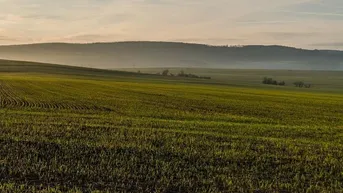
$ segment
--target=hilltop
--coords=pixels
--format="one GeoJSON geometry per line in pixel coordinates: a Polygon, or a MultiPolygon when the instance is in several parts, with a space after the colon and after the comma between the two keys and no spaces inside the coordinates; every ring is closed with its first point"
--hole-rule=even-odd
{"type": "Polygon", "coordinates": [[[56,43],[33,44],[23,45],[0,46],[0,58],[9,59],[64,64],[78,66],[107,69],[124,68],[166,67],[183,67],[206,68],[226,68],[249,69],[271,69],[316,70],[343,70],[343,51],[321,50],[308,50],[275,45],[271,46],[237,46],[233,47],[169,42],[117,42],[115,43],[102,43],[80,44],[56,43]]]}

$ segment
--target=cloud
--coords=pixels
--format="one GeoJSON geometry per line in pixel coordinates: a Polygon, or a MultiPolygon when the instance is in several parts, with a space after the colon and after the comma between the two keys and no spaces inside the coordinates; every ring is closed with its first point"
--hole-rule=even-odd
{"type": "Polygon", "coordinates": [[[161,40],[183,41],[214,44],[285,44],[303,47],[323,41],[329,42],[334,41],[343,42],[343,37],[339,34],[343,33],[343,1],[339,0],[272,0],[151,0],[75,0],[71,1],[63,0],[56,1],[36,0],[0,0],[0,28],[7,29],[1,33],[9,41],[26,43],[57,41],[80,42],[139,40],[161,40]]]}
{"type": "Polygon", "coordinates": [[[295,23],[300,21],[292,20],[294,21],[280,20],[266,20],[264,21],[239,21],[236,23],[240,24],[244,24],[249,25],[253,24],[257,25],[262,24],[278,24],[291,23],[295,23]]]}
{"type": "Polygon", "coordinates": [[[245,42],[245,39],[243,38],[183,38],[179,39],[172,39],[169,41],[182,42],[199,43],[203,43],[205,42],[209,44],[221,45],[228,44],[239,44],[245,42]]]}
{"type": "Polygon", "coordinates": [[[319,33],[311,32],[263,32],[260,34],[266,36],[271,37],[277,39],[284,39],[301,38],[308,38],[313,36],[317,36],[321,35],[319,33]]]}
{"type": "Polygon", "coordinates": [[[40,14],[34,13],[36,14],[30,14],[21,16],[22,18],[27,19],[33,19],[38,20],[36,19],[41,20],[41,19],[48,20],[63,20],[63,17],[59,15],[42,14],[40,14]]]}
{"type": "Polygon", "coordinates": [[[342,47],[343,49],[343,41],[341,42],[331,42],[319,43],[311,44],[311,46],[322,47],[342,47]]]}
{"type": "Polygon", "coordinates": [[[77,35],[73,35],[60,38],[60,37],[57,38],[53,41],[71,42],[78,42],[82,43],[93,42],[103,42],[110,41],[115,38],[119,38],[124,36],[121,34],[75,34],[77,35]]]}
{"type": "Polygon", "coordinates": [[[17,24],[23,21],[23,18],[19,15],[10,14],[6,14],[4,15],[0,15],[0,26],[4,26],[12,24],[17,24]]]}
{"type": "Polygon", "coordinates": [[[343,12],[341,13],[325,12],[313,12],[297,11],[298,12],[292,11],[278,11],[278,13],[284,13],[293,14],[293,16],[309,16],[322,18],[335,19],[339,20],[343,19],[343,12]]]}
{"type": "Polygon", "coordinates": [[[5,36],[0,35],[0,41],[9,41],[14,42],[20,40],[18,39],[13,37],[5,36]]]}

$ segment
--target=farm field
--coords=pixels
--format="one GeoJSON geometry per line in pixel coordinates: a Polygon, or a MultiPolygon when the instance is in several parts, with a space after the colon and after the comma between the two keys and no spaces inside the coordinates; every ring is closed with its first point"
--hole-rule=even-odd
{"type": "MultiPolygon", "coordinates": [[[[289,85],[285,87],[261,85],[261,77],[253,81],[244,82],[245,77],[236,83],[227,79],[198,80],[156,76],[150,75],[33,63],[0,61],[0,192],[191,192],[343,192],[343,95],[342,89],[343,82],[339,75],[333,75],[325,83],[311,89],[298,89],[289,85]]],[[[307,73],[305,80],[323,79],[307,73]]]]}
{"type": "Polygon", "coordinates": [[[195,75],[212,77],[217,83],[221,82],[233,86],[248,86],[256,88],[256,87],[269,88],[269,86],[262,85],[261,82],[264,77],[269,77],[277,80],[286,82],[286,89],[294,86],[293,83],[297,81],[304,81],[305,83],[309,83],[314,86],[311,90],[327,92],[339,92],[343,93],[343,71],[319,71],[297,70],[272,70],[250,69],[221,69],[201,68],[121,68],[117,70],[129,72],[136,72],[156,74],[157,73],[161,73],[163,70],[168,69],[172,74],[177,75],[181,70],[187,73],[195,74],[195,75]]]}

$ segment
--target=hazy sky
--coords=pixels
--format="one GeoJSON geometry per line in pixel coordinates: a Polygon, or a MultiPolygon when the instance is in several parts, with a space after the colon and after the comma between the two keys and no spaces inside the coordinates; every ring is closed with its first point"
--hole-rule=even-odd
{"type": "Polygon", "coordinates": [[[343,49],[343,0],[0,0],[0,44],[16,44],[38,42],[92,42],[138,40],[179,41],[215,44],[243,45],[248,44],[279,44],[309,48],[316,48],[343,49]]]}

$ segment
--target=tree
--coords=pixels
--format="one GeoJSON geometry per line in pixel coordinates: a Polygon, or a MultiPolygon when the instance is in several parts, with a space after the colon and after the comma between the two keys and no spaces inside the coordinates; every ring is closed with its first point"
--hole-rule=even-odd
{"type": "Polygon", "coordinates": [[[273,79],[272,78],[264,77],[263,84],[273,84],[273,79]]]}
{"type": "Polygon", "coordinates": [[[164,76],[168,76],[169,72],[169,70],[167,69],[163,71],[162,74],[164,76]]]}
{"type": "Polygon", "coordinates": [[[263,84],[272,84],[277,85],[277,81],[273,80],[272,78],[264,77],[263,84]]]}
{"type": "Polygon", "coordinates": [[[278,85],[283,86],[287,85],[286,84],[285,81],[281,81],[283,82],[279,82],[278,85]]]}
{"type": "Polygon", "coordinates": [[[305,86],[303,85],[305,85],[303,81],[296,81],[298,82],[294,82],[294,84],[295,86],[301,88],[305,86]]]}
{"type": "Polygon", "coordinates": [[[280,82],[277,81],[272,79],[273,78],[264,77],[263,81],[261,82],[264,84],[276,85],[285,86],[286,83],[284,81],[280,82]]]}
{"type": "Polygon", "coordinates": [[[178,75],[179,76],[183,77],[184,75],[185,77],[185,74],[183,70],[182,69],[178,75]]]}
{"type": "Polygon", "coordinates": [[[182,77],[192,78],[203,79],[211,79],[211,77],[202,76],[194,75],[196,74],[187,73],[189,74],[185,73],[183,72],[185,71],[181,70],[180,73],[177,74],[177,76],[182,77]]]}

